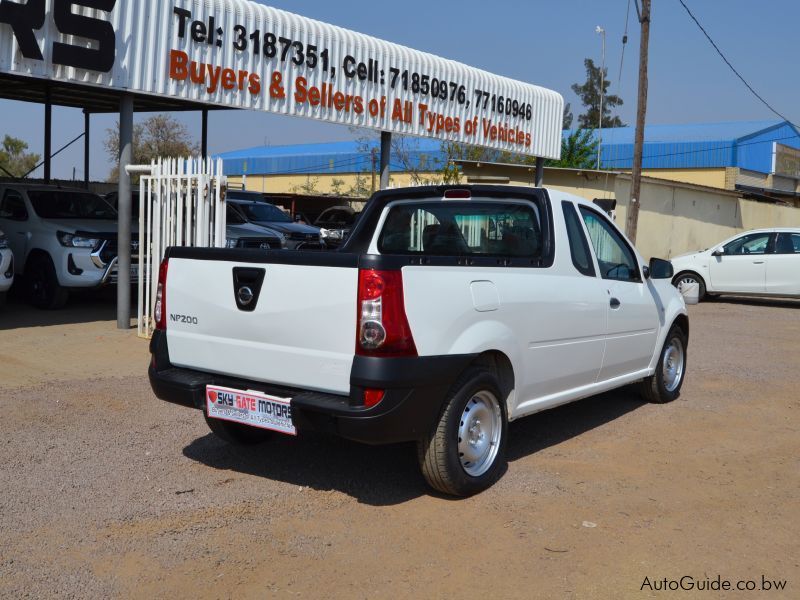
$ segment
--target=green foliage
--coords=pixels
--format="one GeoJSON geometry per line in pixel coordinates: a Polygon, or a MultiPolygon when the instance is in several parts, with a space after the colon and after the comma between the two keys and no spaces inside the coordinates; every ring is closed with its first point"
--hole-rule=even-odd
{"type": "Polygon", "coordinates": [[[356,173],[354,183],[346,192],[346,196],[357,198],[369,198],[372,192],[370,181],[364,173],[360,173],[356,173]]]}
{"type": "Polygon", "coordinates": [[[573,114],[571,110],[571,103],[566,103],[564,107],[563,113],[562,124],[562,130],[568,130],[572,128],[573,118],[573,114]]]}
{"type": "Polygon", "coordinates": [[[564,168],[591,169],[596,167],[597,153],[599,144],[599,140],[594,137],[592,129],[579,129],[572,132],[566,138],[562,138],[561,151],[561,157],[558,161],[552,160],[546,161],[546,166],[564,168]]]}
{"type": "MultiPolygon", "coordinates": [[[[158,158],[176,158],[193,156],[199,152],[199,146],[190,136],[186,126],[167,114],[157,114],[151,116],[142,122],[134,124],[133,135],[133,164],[147,164],[158,158]]],[[[117,163],[119,156],[119,123],[116,127],[107,129],[107,135],[104,142],[104,146],[112,162],[117,163]]],[[[114,166],[107,180],[118,181],[118,167],[114,166]]]]}
{"type": "Polygon", "coordinates": [[[579,129],[590,129],[598,127],[600,112],[600,95],[601,79],[603,79],[603,109],[602,128],[625,126],[618,116],[611,117],[611,109],[623,104],[623,100],[618,95],[609,95],[607,91],[610,84],[607,75],[607,69],[603,70],[603,77],[601,77],[601,69],[595,65],[592,59],[586,58],[584,62],[587,76],[585,84],[580,85],[576,83],[571,86],[572,91],[579,96],[586,111],[578,116],[579,129]]]}
{"type": "Polygon", "coordinates": [[[41,159],[40,155],[26,152],[28,148],[28,143],[5,134],[0,151],[0,177],[10,176],[20,178],[24,176],[34,169],[41,159]]]}
{"type": "Polygon", "coordinates": [[[331,193],[338,196],[343,196],[345,189],[345,181],[340,178],[333,178],[330,185],[331,193]]]}
{"type": "Polygon", "coordinates": [[[291,190],[293,193],[309,195],[315,195],[319,193],[317,186],[319,182],[319,177],[313,177],[307,174],[305,183],[291,187],[291,190]]]}

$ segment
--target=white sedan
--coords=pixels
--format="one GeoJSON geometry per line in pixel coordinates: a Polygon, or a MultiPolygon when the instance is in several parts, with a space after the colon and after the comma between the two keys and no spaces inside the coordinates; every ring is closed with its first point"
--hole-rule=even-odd
{"type": "Polygon", "coordinates": [[[697,286],[699,299],[706,295],[726,294],[785,297],[800,297],[800,228],[773,228],[744,232],[706,250],[682,255],[672,259],[675,275],[673,284],[687,290],[692,283],[697,286]]]}

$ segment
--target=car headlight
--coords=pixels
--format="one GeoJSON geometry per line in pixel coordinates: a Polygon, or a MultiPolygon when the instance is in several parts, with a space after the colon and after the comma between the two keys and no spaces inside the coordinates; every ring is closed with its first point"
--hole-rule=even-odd
{"type": "Polygon", "coordinates": [[[58,231],[57,236],[58,240],[61,245],[66,247],[85,248],[95,248],[100,243],[99,239],[80,236],[74,234],[58,231]]]}
{"type": "Polygon", "coordinates": [[[338,240],[342,239],[342,233],[340,230],[320,228],[320,237],[323,239],[327,239],[338,240]]]}
{"type": "Polygon", "coordinates": [[[234,248],[238,246],[239,240],[238,238],[228,238],[226,242],[226,248],[234,248]]]}
{"type": "Polygon", "coordinates": [[[0,233],[0,249],[4,249],[8,248],[8,243],[7,238],[4,233],[0,233]]]}

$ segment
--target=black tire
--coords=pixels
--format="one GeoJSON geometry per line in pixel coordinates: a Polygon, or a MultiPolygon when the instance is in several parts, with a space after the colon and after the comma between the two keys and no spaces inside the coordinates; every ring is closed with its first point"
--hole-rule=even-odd
{"type": "Polygon", "coordinates": [[[688,355],[687,350],[687,336],[678,325],[674,324],[670,329],[660,353],[654,374],[641,382],[640,392],[644,399],[652,403],[668,403],[678,398],[685,376],[688,355]]]}
{"type": "Polygon", "coordinates": [[[454,385],[445,402],[440,416],[431,433],[417,444],[419,465],[423,475],[430,486],[440,492],[455,496],[469,496],[487,489],[506,471],[506,456],[507,420],[503,397],[495,375],[484,368],[471,368],[466,371],[454,385]],[[463,452],[465,444],[475,451],[476,461],[471,463],[463,452]],[[468,430],[467,435],[474,436],[474,442],[464,438],[464,434],[468,430]],[[471,421],[465,418],[470,412],[474,415],[471,421]],[[485,426],[480,422],[479,417],[487,419],[485,426]]]}
{"type": "Polygon", "coordinates": [[[240,446],[249,446],[261,443],[269,439],[273,435],[271,431],[218,419],[209,418],[204,411],[204,417],[209,428],[216,436],[230,444],[240,446]]]}
{"type": "Polygon", "coordinates": [[[25,273],[26,295],[29,303],[38,308],[48,310],[55,310],[63,307],[67,302],[70,291],[59,284],[54,266],[49,256],[39,255],[32,258],[26,266],[25,273]]]}
{"type": "Polygon", "coordinates": [[[701,276],[693,272],[687,271],[686,272],[682,272],[675,276],[672,281],[673,285],[677,288],[681,282],[688,283],[696,283],[698,286],[698,301],[702,301],[706,295],[706,286],[704,281],[701,276]]]}
{"type": "Polygon", "coordinates": [[[0,308],[1,308],[5,305],[7,297],[7,292],[0,292],[0,308]]]}

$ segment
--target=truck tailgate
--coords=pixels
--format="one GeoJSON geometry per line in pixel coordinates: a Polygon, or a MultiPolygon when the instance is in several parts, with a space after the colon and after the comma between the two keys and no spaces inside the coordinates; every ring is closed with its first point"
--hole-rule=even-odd
{"type": "Polygon", "coordinates": [[[282,263],[291,262],[287,252],[279,261],[240,262],[222,259],[202,260],[170,256],[166,290],[167,338],[171,363],[176,366],[317,391],[347,394],[355,347],[358,271],[356,267],[282,263]],[[233,274],[235,268],[264,269],[264,277],[254,309],[250,311],[240,309],[236,300],[237,288],[233,274]]]}

